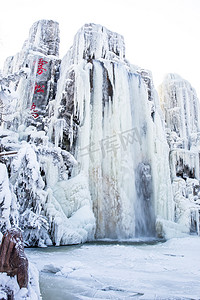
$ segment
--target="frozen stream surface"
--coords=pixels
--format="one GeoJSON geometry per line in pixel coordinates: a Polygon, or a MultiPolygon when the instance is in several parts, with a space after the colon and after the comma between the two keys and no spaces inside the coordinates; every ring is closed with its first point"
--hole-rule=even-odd
{"type": "Polygon", "coordinates": [[[26,249],[27,255],[30,261],[36,265],[40,272],[40,280],[41,292],[43,300],[107,299],[146,299],[200,299],[200,237],[190,236],[183,238],[175,238],[163,243],[152,244],[100,243],[94,243],[72,246],[26,249]]]}

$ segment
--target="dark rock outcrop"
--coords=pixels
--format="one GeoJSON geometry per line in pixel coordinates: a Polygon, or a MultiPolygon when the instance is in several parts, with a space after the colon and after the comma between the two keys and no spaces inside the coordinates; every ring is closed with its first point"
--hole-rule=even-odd
{"type": "Polygon", "coordinates": [[[12,229],[7,230],[2,239],[2,242],[0,246],[0,272],[4,272],[8,275],[12,277],[16,275],[17,275],[17,281],[19,285],[20,288],[24,287],[27,288],[28,284],[28,261],[24,252],[24,248],[22,234],[20,230],[15,228],[10,228],[12,229]]]}

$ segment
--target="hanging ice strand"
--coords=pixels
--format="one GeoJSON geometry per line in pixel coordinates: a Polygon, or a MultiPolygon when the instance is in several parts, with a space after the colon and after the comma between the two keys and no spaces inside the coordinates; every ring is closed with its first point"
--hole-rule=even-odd
{"type": "MultiPolygon", "coordinates": [[[[58,85],[58,91],[67,91],[56,95],[57,106],[62,113],[57,117],[66,119],[66,125],[71,126],[68,116],[70,111],[73,116],[73,143],[70,150],[74,153],[81,169],[89,179],[90,189],[97,226],[96,238],[103,238],[124,239],[139,236],[155,236],[155,197],[157,190],[152,174],[155,173],[155,156],[151,151],[154,146],[155,129],[156,125],[152,117],[152,107],[156,105],[154,97],[155,92],[153,86],[149,84],[152,75],[129,64],[125,58],[125,50],[123,36],[114,33],[99,25],[88,24],[81,28],[75,37],[73,46],[62,61],[61,68],[61,75],[58,85]]],[[[69,144],[70,135],[65,127],[63,142],[69,144]]],[[[161,176],[160,181],[169,180],[169,168],[166,162],[166,178],[161,176]]],[[[160,118],[158,112],[155,119],[159,122],[160,118]]],[[[160,132],[164,134],[161,127],[160,132]]]]}

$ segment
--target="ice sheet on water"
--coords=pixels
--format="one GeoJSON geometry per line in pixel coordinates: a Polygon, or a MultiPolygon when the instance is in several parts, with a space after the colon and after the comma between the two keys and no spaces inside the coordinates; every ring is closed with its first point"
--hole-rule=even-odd
{"type": "MultiPolygon", "coordinates": [[[[52,264],[52,256],[54,259],[53,267],[63,269],[63,273],[59,272],[55,277],[55,273],[41,273],[42,279],[42,293],[47,292],[47,285],[52,292],[57,292],[58,297],[68,292],[68,297],[83,299],[120,299],[142,299],[146,300],[159,299],[165,300],[172,299],[199,299],[200,288],[198,279],[199,275],[199,259],[198,250],[200,246],[200,242],[199,237],[190,237],[183,238],[174,238],[164,243],[159,243],[155,245],[122,245],[108,245],[86,244],[80,247],[69,249],[57,248],[52,252],[47,255],[44,251],[27,249],[27,254],[30,260],[36,263],[40,269],[45,269],[47,264],[52,264]],[[50,286],[49,282],[54,282],[54,287],[50,286]]],[[[48,270],[51,272],[51,266],[48,270]]],[[[54,300],[50,298],[47,300],[54,300]]]]}

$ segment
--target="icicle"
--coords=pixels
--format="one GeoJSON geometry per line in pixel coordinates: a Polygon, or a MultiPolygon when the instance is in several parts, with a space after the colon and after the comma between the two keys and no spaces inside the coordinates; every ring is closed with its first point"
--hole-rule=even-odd
{"type": "Polygon", "coordinates": [[[55,130],[55,146],[58,147],[59,143],[62,143],[63,135],[63,130],[66,124],[66,123],[64,119],[58,119],[57,121],[56,119],[55,130]]]}

